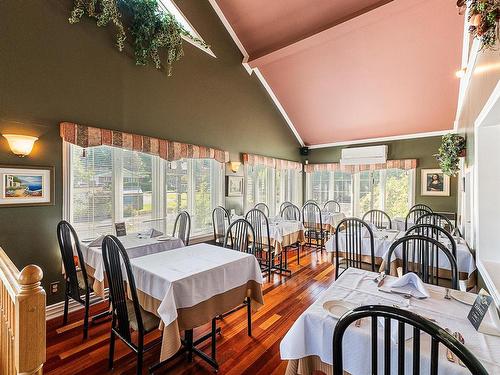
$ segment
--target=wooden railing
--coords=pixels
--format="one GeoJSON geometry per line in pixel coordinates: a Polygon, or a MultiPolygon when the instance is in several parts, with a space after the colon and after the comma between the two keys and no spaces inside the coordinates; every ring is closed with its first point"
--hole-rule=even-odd
{"type": "Polygon", "coordinates": [[[45,320],[46,298],[45,292],[41,285],[43,274],[42,270],[36,265],[28,265],[20,272],[0,247],[0,374],[4,375],[21,374],[42,374],[46,355],[46,324],[45,320]]]}

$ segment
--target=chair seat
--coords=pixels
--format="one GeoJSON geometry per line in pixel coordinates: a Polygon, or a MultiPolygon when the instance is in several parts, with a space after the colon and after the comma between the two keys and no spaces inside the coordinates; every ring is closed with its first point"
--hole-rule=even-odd
{"type": "MultiPolygon", "coordinates": [[[[140,309],[144,328],[145,332],[149,332],[153,330],[158,328],[160,323],[160,318],[153,314],[144,310],[141,306],[140,309]]],[[[135,313],[133,302],[127,299],[127,307],[129,319],[130,326],[133,330],[138,331],[138,325],[135,313]]]]}

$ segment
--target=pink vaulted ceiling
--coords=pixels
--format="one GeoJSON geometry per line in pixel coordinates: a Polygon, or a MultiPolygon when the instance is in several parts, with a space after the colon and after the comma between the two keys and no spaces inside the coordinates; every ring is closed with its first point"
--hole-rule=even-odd
{"type": "Polygon", "coordinates": [[[322,144],[419,133],[452,129],[457,105],[459,81],[453,73],[460,68],[463,30],[463,18],[457,15],[454,0],[395,0],[391,2],[360,0],[252,0],[216,0],[249,54],[249,65],[259,69],[282,105],[304,142],[309,145],[322,144]]]}

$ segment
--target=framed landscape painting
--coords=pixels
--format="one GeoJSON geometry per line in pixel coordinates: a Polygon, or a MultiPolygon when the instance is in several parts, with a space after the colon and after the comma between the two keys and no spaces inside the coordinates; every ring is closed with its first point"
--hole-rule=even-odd
{"type": "Polygon", "coordinates": [[[0,165],[0,207],[28,206],[43,205],[54,205],[54,167],[16,166],[0,165]]]}
{"type": "Polygon", "coordinates": [[[421,195],[430,196],[450,196],[450,177],[446,175],[439,169],[421,169],[421,195]]]}

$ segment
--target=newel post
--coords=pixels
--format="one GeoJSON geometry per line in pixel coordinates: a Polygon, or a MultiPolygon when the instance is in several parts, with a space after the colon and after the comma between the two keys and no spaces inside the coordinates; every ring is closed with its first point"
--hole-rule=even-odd
{"type": "Polygon", "coordinates": [[[45,318],[46,310],[46,293],[41,285],[41,281],[43,277],[43,272],[40,267],[33,265],[28,265],[20,271],[18,282],[20,289],[15,306],[15,363],[18,374],[43,374],[43,365],[46,359],[46,322],[45,318]]]}

